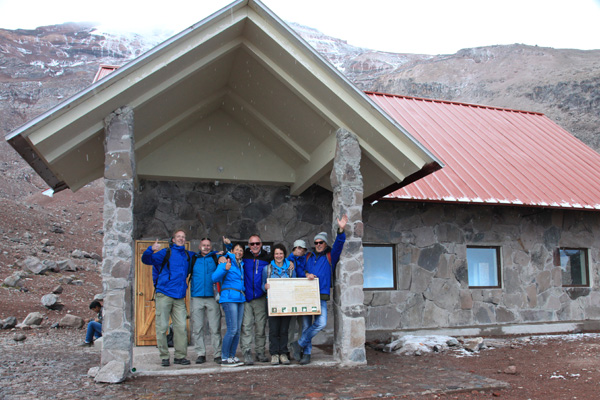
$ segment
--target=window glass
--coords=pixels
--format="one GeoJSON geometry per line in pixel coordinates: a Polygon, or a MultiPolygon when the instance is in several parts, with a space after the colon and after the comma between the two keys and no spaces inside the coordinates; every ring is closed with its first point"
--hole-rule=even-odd
{"type": "Polygon", "coordinates": [[[363,244],[364,264],[364,289],[395,289],[395,253],[393,245],[375,245],[363,244]]]}
{"type": "Polygon", "coordinates": [[[589,286],[587,251],[584,249],[569,249],[565,248],[559,250],[562,281],[563,286],[589,286]]]}
{"type": "Polygon", "coordinates": [[[500,287],[499,282],[500,271],[499,258],[499,247],[467,247],[468,277],[469,287],[500,287]]]}

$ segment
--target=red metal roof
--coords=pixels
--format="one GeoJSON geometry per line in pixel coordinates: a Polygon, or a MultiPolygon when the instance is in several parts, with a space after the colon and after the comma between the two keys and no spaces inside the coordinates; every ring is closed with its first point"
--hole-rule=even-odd
{"type": "Polygon", "coordinates": [[[427,99],[367,92],[369,97],[445,164],[443,168],[384,197],[386,199],[463,203],[518,205],[572,209],[600,209],[600,155],[553,122],[543,114],[538,113],[427,99]]]}

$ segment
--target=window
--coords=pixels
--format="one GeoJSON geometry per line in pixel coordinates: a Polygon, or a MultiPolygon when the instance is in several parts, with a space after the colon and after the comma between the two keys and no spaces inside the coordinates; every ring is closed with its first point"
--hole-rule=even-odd
{"type": "Polygon", "coordinates": [[[492,288],[500,288],[500,247],[483,247],[467,246],[468,277],[469,287],[492,288]]]}
{"type": "Polygon", "coordinates": [[[586,249],[566,248],[559,249],[560,266],[562,271],[562,285],[567,287],[580,286],[589,286],[588,255],[586,249]]]}
{"type": "Polygon", "coordinates": [[[373,244],[363,244],[364,266],[364,289],[376,290],[379,289],[396,289],[395,279],[396,271],[396,261],[395,248],[393,245],[373,244]]]}

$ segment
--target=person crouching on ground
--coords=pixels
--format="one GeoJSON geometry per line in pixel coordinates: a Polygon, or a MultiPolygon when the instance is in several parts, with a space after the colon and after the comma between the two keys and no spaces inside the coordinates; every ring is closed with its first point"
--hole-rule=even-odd
{"type": "Polygon", "coordinates": [[[170,365],[167,338],[167,331],[169,327],[169,317],[172,321],[173,326],[174,358],[174,364],[189,365],[190,361],[186,358],[187,354],[187,331],[186,327],[187,317],[187,310],[185,301],[190,260],[194,253],[185,250],[186,234],[183,230],[178,230],[173,235],[169,250],[161,248],[158,240],[144,251],[141,259],[144,264],[153,266],[152,274],[156,293],[155,297],[156,315],[155,319],[157,344],[162,366],[166,367],[170,365]]]}
{"type": "Polygon", "coordinates": [[[336,238],[332,248],[328,247],[328,236],[326,232],[321,232],[314,237],[315,252],[306,254],[306,263],[304,272],[304,276],[299,273],[299,277],[306,277],[310,280],[317,278],[319,279],[319,283],[321,310],[321,314],[315,316],[309,315],[303,317],[303,331],[300,339],[292,344],[292,352],[295,359],[300,360],[300,364],[304,365],[310,363],[312,348],[312,339],[326,326],[327,320],[327,302],[330,298],[330,293],[331,277],[335,267],[340,257],[345,241],[345,234],[344,229],[349,219],[345,214],[342,218],[337,220],[338,224],[338,229],[336,238]]]}
{"type": "MultiPolygon", "coordinates": [[[[291,316],[268,316],[269,332],[269,351],[271,355],[271,365],[278,365],[280,364],[289,365],[290,363],[287,353],[288,332],[291,316]]],[[[295,278],[296,274],[294,270],[294,265],[286,259],[287,253],[284,244],[276,244],[273,248],[273,259],[269,265],[263,269],[262,279],[264,290],[267,292],[270,286],[266,279],[289,278],[295,278]]]]}
{"type": "Polygon", "coordinates": [[[85,341],[79,346],[93,346],[95,339],[102,337],[102,305],[99,301],[95,300],[90,303],[89,307],[93,312],[97,314],[96,318],[90,320],[87,326],[87,331],[85,341]]]}
{"type": "Polygon", "coordinates": [[[233,246],[232,253],[227,253],[226,262],[220,262],[212,276],[213,283],[221,282],[220,304],[224,310],[227,330],[223,340],[221,352],[221,365],[233,367],[245,364],[239,360],[236,355],[244,312],[245,297],[244,292],[244,273],[242,265],[242,260],[244,249],[242,245],[238,243],[233,246]]]}

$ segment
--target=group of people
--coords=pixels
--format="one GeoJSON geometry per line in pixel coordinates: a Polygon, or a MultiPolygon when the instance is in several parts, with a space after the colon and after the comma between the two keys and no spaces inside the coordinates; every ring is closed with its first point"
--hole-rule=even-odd
{"type": "Polygon", "coordinates": [[[315,251],[308,251],[304,240],[296,240],[289,256],[283,243],[274,245],[271,252],[266,252],[259,234],[250,235],[246,249],[243,243],[232,243],[227,237],[223,239],[227,252],[216,252],[209,238],[201,239],[198,253],[185,250],[186,234],[182,229],[175,232],[168,248],[162,250],[158,240],[143,252],[142,263],[153,266],[152,275],[155,289],[157,345],[162,366],[170,366],[170,360],[166,334],[171,320],[173,333],[174,363],[182,365],[192,364],[187,358],[187,338],[186,327],[187,311],[185,301],[189,278],[191,299],[190,306],[192,337],[197,355],[196,364],[206,363],[206,348],[204,342],[204,326],[207,319],[214,355],[214,362],[226,366],[253,365],[255,360],[259,362],[269,362],[266,352],[266,326],[268,320],[270,361],[273,365],[290,363],[290,353],[301,365],[310,363],[313,337],[325,327],[327,322],[327,302],[330,298],[331,277],[342,251],[345,241],[344,229],[349,219],[345,214],[338,222],[337,235],[331,247],[327,232],[318,233],[314,239],[315,251]],[[297,318],[302,328],[299,338],[292,342],[290,328],[291,316],[267,316],[267,296],[270,286],[267,280],[277,278],[306,278],[310,280],[319,279],[321,315],[305,315],[297,318]],[[225,314],[227,333],[221,337],[221,308],[225,314]],[[216,282],[220,284],[220,296],[217,303],[213,286],[216,282]],[[235,355],[240,344],[243,361],[235,355]],[[252,342],[255,346],[255,358],[252,353],[252,342]]]}

